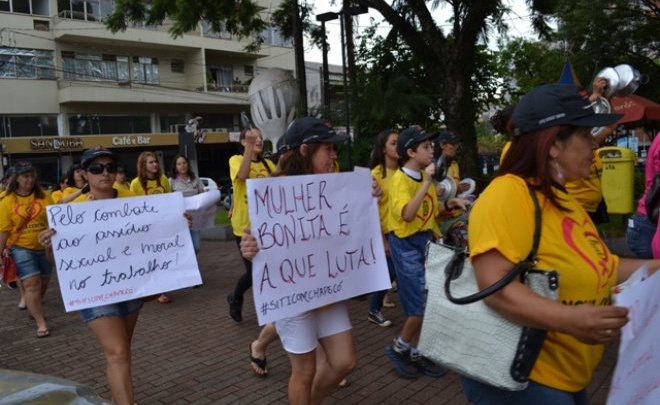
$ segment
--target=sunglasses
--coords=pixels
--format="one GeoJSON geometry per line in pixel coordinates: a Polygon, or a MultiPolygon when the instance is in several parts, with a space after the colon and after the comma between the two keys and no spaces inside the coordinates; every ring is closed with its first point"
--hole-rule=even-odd
{"type": "Polygon", "coordinates": [[[103,173],[104,169],[109,173],[117,173],[118,169],[117,164],[113,162],[104,164],[98,163],[94,163],[89,165],[87,169],[87,171],[95,175],[98,175],[103,173]]]}

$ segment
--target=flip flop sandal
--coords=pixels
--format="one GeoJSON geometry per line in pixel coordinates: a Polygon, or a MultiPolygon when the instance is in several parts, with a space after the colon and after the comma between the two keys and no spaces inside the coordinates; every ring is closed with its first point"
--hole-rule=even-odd
{"type": "Polygon", "coordinates": [[[159,304],[164,304],[162,305],[169,304],[173,301],[166,295],[161,295],[157,300],[159,304]]]}
{"type": "Polygon", "coordinates": [[[43,329],[45,330],[37,330],[36,335],[37,338],[45,338],[50,336],[50,331],[47,329],[43,329]]]}
{"type": "Polygon", "coordinates": [[[255,375],[261,377],[268,377],[267,362],[267,358],[265,357],[262,359],[257,358],[252,355],[252,343],[253,342],[249,343],[248,352],[252,370],[255,375]],[[260,373],[256,370],[259,369],[263,371],[263,373],[260,373]]]}

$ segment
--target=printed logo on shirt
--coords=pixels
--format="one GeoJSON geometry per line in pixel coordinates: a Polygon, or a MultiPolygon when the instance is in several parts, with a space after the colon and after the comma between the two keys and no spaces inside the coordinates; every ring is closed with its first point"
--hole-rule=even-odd
{"type": "Polygon", "coordinates": [[[41,201],[35,199],[34,202],[30,202],[25,204],[21,203],[17,203],[13,208],[13,213],[22,219],[22,221],[28,222],[39,216],[44,211],[44,207],[41,201]]]}
{"type": "Polygon", "coordinates": [[[571,218],[564,218],[562,224],[563,238],[566,243],[584,262],[595,274],[597,282],[596,288],[598,293],[604,288],[608,288],[610,279],[614,276],[614,263],[608,249],[596,231],[587,228],[589,221],[585,218],[581,228],[577,227],[577,233],[584,227],[583,236],[591,250],[592,255],[588,255],[585,250],[588,246],[579,246],[575,239],[575,233],[577,222],[571,218]],[[591,259],[595,256],[599,257],[597,261],[591,259]]]}
{"type": "Polygon", "coordinates": [[[421,217],[418,213],[416,216],[418,219],[422,221],[422,226],[426,225],[432,217],[433,209],[433,201],[431,196],[427,193],[425,196],[420,208],[421,208],[421,217]]]}

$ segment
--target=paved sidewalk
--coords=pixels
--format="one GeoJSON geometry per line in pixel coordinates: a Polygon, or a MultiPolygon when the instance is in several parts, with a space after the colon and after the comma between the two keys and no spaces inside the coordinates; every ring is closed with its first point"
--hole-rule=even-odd
{"type": "MultiPolygon", "coordinates": [[[[270,376],[266,378],[254,377],[247,361],[247,345],[259,332],[251,298],[246,299],[243,322],[237,325],[228,317],[225,297],[244,270],[235,243],[204,241],[200,258],[200,267],[205,284],[203,288],[179,290],[170,294],[174,301],[171,305],[146,304],[140,315],[134,340],[133,357],[136,399],[140,405],[163,404],[285,404],[287,383],[290,370],[288,360],[279,343],[273,344],[269,351],[270,376]]],[[[104,373],[104,360],[93,336],[77,315],[64,313],[57,282],[53,279],[45,301],[46,312],[52,336],[44,339],[36,339],[34,323],[25,311],[17,310],[18,293],[0,287],[0,367],[47,374],[71,379],[90,386],[101,396],[109,398],[104,373]]],[[[391,328],[378,327],[366,320],[368,300],[349,300],[358,354],[358,368],[349,376],[350,386],[335,392],[326,404],[466,404],[457,377],[453,372],[438,380],[423,377],[410,381],[399,378],[394,374],[383,350],[401,328],[403,318],[399,308],[386,310],[386,315],[395,322],[391,328]]],[[[589,388],[593,405],[604,404],[616,355],[616,348],[612,346],[607,349],[606,355],[589,388]]]]}

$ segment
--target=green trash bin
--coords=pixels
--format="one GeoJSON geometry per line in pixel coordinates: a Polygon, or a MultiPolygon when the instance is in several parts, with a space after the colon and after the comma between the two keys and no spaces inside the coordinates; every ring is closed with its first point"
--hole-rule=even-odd
{"type": "Polygon", "coordinates": [[[634,212],[634,175],[636,156],[632,150],[620,147],[603,147],[596,151],[602,162],[602,169],[601,186],[603,196],[607,205],[607,211],[611,214],[629,214],[634,212]]]}

